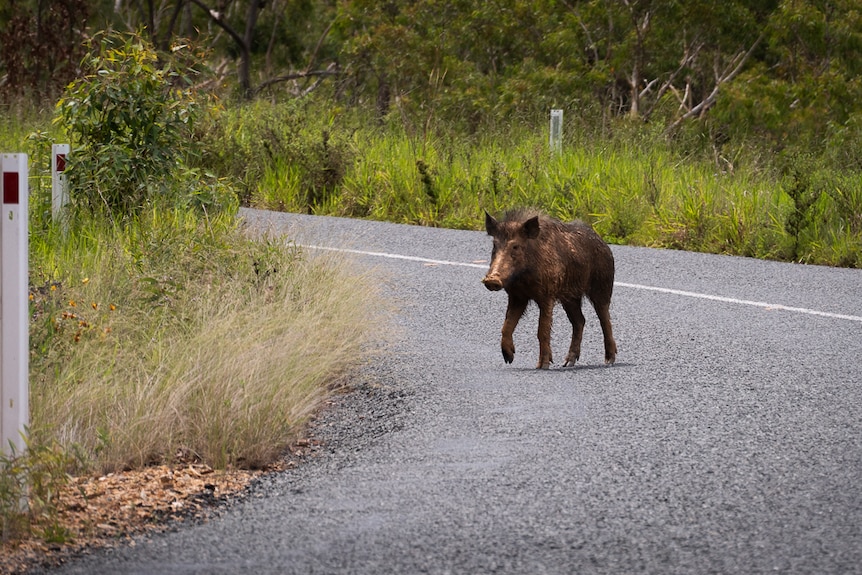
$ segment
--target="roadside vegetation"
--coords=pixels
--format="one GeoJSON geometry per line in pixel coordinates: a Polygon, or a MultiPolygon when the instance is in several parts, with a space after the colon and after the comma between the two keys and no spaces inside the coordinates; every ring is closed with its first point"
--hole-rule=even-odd
{"type": "Polygon", "coordinates": [[[24,107],[17,123],[2,123],[0,142],[4,150],[27,151],[30,157],[30,390],[31,411],[27,452],[0,455],[0,541],[14,540],[33,529],[47,540],[63,543],[75,535],[57,530],[56,498],[71,473],[102,474],[164,463],[199,462],[215,469],[260,469],[276,462],[291,443],[301,438],[308,420],[364,358],[374,354],[373,330],[382,323],[373,279],[336,258],[311,257],[284,237],[247,237],[236,218],[237,200],[231,179],[202,171],[190,164],[198,152],[189,135],[208,99],[203,95],[170,88],[171,68],[155,66],[156,52],[134,37],[108,35],[97,39],[85,75],[69,87],[51,115],[24,107]],[[75,151],[67,160],[72,202],[56,221],[51,214],[50,142],[70,141],[75,151]],[[29,495],[29,511],[22,515],[19,502],[29,495]]]}
{"type": "Polygon", "coordinates": [[[266,466],[293,440],[330,389],[350,373],[353,358],[368,355],[378,323],[374,282],[341,262],[312,258],[285,238],[249,239],[235,218],[240,206],[480,230],[483,209],[496,213],[527,204],[564,219],[584,218],[609,242],[740,255],[812,264],[862,268],[862,16],[855,1],[629,1],[367,2],[225,0],[215,9],[205,0],[167,0],[161,3],[106,0],[23,0],[0,9],[0,149],[27,152],[31,160],[31,426],[27,453],[0,456],[0,537],[12,538],[32,525],[49,526],[57,489],[68,473],[103,472],[191,458],[219,468],[266,466]],[[50,215],[49,149],[52,143],[71,143],[68,170],[72,202],[58,222],[50,215]],[[564,110],[563,145],[553,153],[548,142],[548,115],[551,108],[564,110]],[[30,516],[18,514],[20,499],[29,490],[30,516]]]}
{"type": "MultiPolygon", "coordinates": [[[[561,152],[551,152],[545,118],[463,137],[441,123],[433,133],[415,134],[397,118],[379,128],[356,111],[333,111],[309,101],[272,104],[265,101],[220,111],[210,117],[200,138],[213,144],[201,160],[208,170],[232,175],[241,182],[241,198],[246,205],[268,209],[374,219],[433,226],[481,230],[483,208],[496,213],[519,206],[534,206],[563,219],[579,218],[589,222],[609,242],[849,267],[862,267],[862,171],[840,167],[827,155],[818,156],[796,150],[773,154],[746,144],[717,150],[693,130],[668,138],[663,130],[634,125],[627,119],[616,120],[608,133],[572,122],[567,131],[561,152]]],[[[843,142],[831,142],[828,152],[842,151],[843,142]]]]}

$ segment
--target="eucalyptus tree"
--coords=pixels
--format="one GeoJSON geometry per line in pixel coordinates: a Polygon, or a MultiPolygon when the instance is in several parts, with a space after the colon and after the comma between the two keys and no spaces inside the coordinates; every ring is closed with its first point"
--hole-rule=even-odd
{"type": "Polygon", "coordinates": [[[210,47],[214,60],[225,62],[234,61],[237,85],[241,94],[249,98],[268,88],[292,80],[318,80],[313,84],[294,90],[293,95],[307,93],[318,85],[319,79],[337,75],[338,70],[332,59],[320,67],[325,41],[332,24],[329,18],[330,8],[327,3],[308,0],[116,0],[117,17],[129,31],[144,26],[154,45],[167,52],[172,43],[188,37],[210,47]],[[287,56],[276,63],[274,54],[287,56]],[[280,50],[285,45],[293,47],[288,50],[280,50]]]}

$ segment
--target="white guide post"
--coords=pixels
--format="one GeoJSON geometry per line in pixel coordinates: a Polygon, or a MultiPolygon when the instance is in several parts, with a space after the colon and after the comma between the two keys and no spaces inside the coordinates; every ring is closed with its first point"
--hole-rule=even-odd
{"type": "Polygon", "coordinates": [[[23,434],[29,422],[29,385],[28,380],[29,348],[28,247],[28,163],[26,154],[1,154],[0,161],[2,176],[0,180],[0,256],[0,441],[0,452],[9,454],[11,450],[19,454],[25,450],[25,444],[23,434]]]}
{"type": "Polygon", "coordinates": [[[54,222],[61,224],[65,229],[66,221],[65,209],[69,202],[69,195],[65,172],[66,164],[66,159],[70,150],[69,144],[52,144],[52,151],[51,169],[52,177],[52,217],[54,222]]]}
{"type": "Polygon", "coordinates": [[[562,148],[562,135],[563,113],[563,109],[552,109],[550,112],[550,133],[549,142],[551,151],[559,153],[562,148]]]}

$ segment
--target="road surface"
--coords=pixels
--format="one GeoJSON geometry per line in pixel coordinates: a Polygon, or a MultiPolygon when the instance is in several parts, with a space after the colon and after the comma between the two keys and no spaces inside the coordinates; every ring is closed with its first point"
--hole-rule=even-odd
{"type": "MultiPolygon", "coordinates": [[[[601,332],[591,307],[585,306],[587,322],[579,365],[537,372],[536,309],[526,316],[515,333],[516,362],[506,366],[498,348],[506,294],[489,292],[480,284],[490,253],[490,239],[482,233],[243,210],[251,229],[287,235],[312,254],[337,252],[362,267],[372,266],[395,305],[389,353],[362,369],[354,392],[322,415],[315,431],[324,444],[319,456],[296,469],[267,478],[246,497],[206,523],[143,539],[135,545],[72,562],[56,573],[203,574],[555,574],[862,573],[862,270],[834,269],[665,250],[613,246],[617,269],[612,315],[619,352],[616,366],[604,368],[601,332]]],[[[571,327],[558,307],[552,344],[558,362],[565,356],[571,327]]]]}

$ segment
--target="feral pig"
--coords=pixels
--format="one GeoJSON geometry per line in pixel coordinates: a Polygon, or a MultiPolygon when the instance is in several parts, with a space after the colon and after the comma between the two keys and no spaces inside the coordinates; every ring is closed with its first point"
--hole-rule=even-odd
{"type": "Polygon", "coordinates": [[[557,301],[561,303],[573,328],[572,341],[563,367],[573,365],[579,358],[585,318],[581,310],[583,296],[589,298],[598,316],[604,336],[605,364],[613,364],[617,353],[609,312],[614,280],[614,258],[609,247],[590,226],[580,221],[567,224],[538,213],[524,210],[509,211],[501,222],[485,212],[487,233],[494,238],[490,269],[481,282],[491,291],[505,290],[508,295],[508,305],[502,331],[501,349],[505,361],[510,364],[514,358],[513,333],[529,302],[533,301],[539,306],[539,357],[537,368],[548,369],[552,359],[550,340],[553,309],[557,301]]]}

